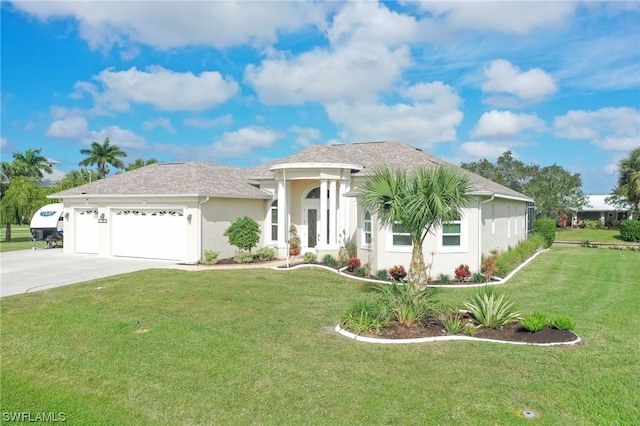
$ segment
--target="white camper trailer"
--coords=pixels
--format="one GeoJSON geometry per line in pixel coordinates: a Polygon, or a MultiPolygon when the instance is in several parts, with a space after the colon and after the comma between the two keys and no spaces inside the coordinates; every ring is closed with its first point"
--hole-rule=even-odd
{"type": "Polygon", "coordinates": [[[62,244],[64,219],[63,218],[63,203],[57,203],[55,204],[49,204],[42,207],[34,214],[30,224],[30,230],[34,241],[44,241],[47,247],[55,247],[62,244]]]}

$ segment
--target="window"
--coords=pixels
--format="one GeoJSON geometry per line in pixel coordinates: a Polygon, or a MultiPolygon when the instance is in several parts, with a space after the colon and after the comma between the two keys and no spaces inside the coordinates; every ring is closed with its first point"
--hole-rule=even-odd
{"type": "Polygon", "coordinates": [[[451,222],[443,223],[442,238],[442,246],[461,246],[461,220],[451,222]]]}
{"type": "Polygon", "coordinates": [[[273,241],[277,241],[278,239],[278,202],[276,199],[271,205],[270,209],[271,211],[271,240],[273,241]]]}
{"type": "Polygon", "coordinates": [[[364,244],[369,245],[370,245],[372,240],[371,219],[371,215],[369,211],[365,211],[363,217],[363,223],[362,227],[364,235],[364,244]]]}
{"type": "Polygon", "coordinates": [[[392,242],[393,246],[412,246],[412,240],[410,235],[404,227],[401,222],[395,222],[392,226],[392,242]]]}

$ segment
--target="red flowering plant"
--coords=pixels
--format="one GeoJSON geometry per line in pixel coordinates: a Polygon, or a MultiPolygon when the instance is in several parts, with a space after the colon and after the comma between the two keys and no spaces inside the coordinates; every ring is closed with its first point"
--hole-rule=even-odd
{"type": "Polygon", "coordinates": [[[351,257],[353,258],[349,258],[347,262],[347,270],[350,272],[352,272],[357,268],[361,266],[361,262],[359,258],[355,257],[351,257]]]}
{"type": "Polygon", "coordinates": [[[455,276],[456,280],[461,282],[465,281],[469,278],[471,274],[470,271],[469,266],[465,264],[461,264],[460,266],[455,269],[455,276]]]}
{"type": "Polygon", "coordinates": [[[389,275],[393,280],[398,281],[403,280],[407,275],[407,273],[405,269],[402,265],[396,265],[390,268],[389,269],[389,275]]]}

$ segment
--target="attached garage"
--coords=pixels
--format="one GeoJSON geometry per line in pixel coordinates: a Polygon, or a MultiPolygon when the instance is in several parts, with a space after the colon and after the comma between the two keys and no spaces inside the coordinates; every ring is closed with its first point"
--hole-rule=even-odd
{"type": "Polygon", "coordinates": [[[84,208],[76,209],[75,214],[75,223],[73,235],[75,239],[75,251],[78,253],[93,254],[98,254],[99,239],[98,241],[98,209],[93,207],[89,208],[84,208]]]}
{"type": "Polygon", "coordinates": [[[187,226],[187,220],[184,213],[184,209],[166,208],[143,209],[139,208],[113,209],[111,215],[111,244],[113,256],[136,257],[170,260],[182,260],[186,258],[187,226]]]}

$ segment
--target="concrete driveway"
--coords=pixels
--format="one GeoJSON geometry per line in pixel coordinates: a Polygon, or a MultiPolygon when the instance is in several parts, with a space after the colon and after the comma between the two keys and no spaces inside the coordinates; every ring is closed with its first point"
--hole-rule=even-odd
{"type": "Polygon", "coordinates": [[[52,288],[130,272],[153,268],[160,268],[174,266],[177,262],[157,260],[128,258],[107,258],[94,255],[70,254],[64,254],[61,248],[55,249],[24,250],[0,253],[0,297],[8,296],[52,288]]]}

